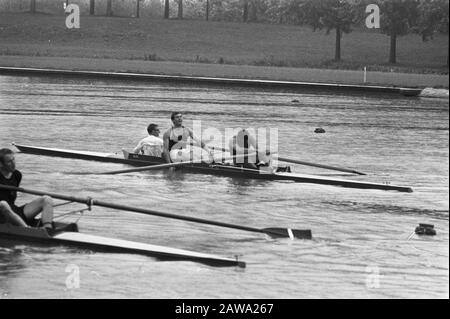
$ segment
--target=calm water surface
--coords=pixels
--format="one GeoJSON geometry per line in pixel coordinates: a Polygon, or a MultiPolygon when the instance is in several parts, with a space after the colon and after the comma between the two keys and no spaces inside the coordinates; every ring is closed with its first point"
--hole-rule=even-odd
{"type": "MultiPolygon", "coordinates": [[[[24,175],[22,186],[30,188],[79,196],[90,196],[101,200],[256,227],[282,226],[313,229],[314,241],[272,240],[262,235],[95,207],[92,212],[86,212],[78,222],[82,232],[205,252],[231,257],[237,255],[248,264],[246,269],[211,267],[189,262],[162,262],[146,256],[101,253],[65,247],[45,247],[1,240],[0,249],[0,298],[334,298],[449,298],[449,108],[448,99],[353,95],[171,85],[165,84],[36,77],[16,77],[0,76],[0,147],[8,147],[13,142],[29,145],[118,153],[122,148],[131,149],[146,135],[146,127],[151,121],[167,129],[171,110],[183,110],[188,127],[195,120],[201,120],[203,128],[252,127],[279,128],[279,154],[302,160],[352,168],[369,174],[357,179],[411,186],[415,192],[405,193],[354,189],[317,185],[245,180],[214,176],[154,171],[113,176],[81,176],[70,173],[81,171],[100,171],[122,169],[125,165],[17,154],[18,167],[24,175]],[[435,224],[437,237],[409,237],[419,222],[435,224]],[[68,288],[66,281],[74,264],[80,270],[80,288],[68,288]],[[314,134],[315,127],[324,127],[327,134],[314,134]]],[[[333,172],[293,165],[294,172],[337,174],[333,172]]],[[[60,214],[84,207],[74,204],[57,209],[60,214]]],[[[21,194],[17,202],[22,203],[32,199],[31,195],[21,194]]],[[[64,221],[75,221],[79,216],[69,216],[64,221]]]]}

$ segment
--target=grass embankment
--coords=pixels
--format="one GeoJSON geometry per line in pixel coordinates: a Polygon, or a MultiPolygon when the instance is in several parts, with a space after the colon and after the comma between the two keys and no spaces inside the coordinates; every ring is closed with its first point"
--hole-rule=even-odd
{"type": "MultiPolygon", "coordinates": [[[[230,65],[266,66],[289,68],[314,68],[360,70],[366,65],[369,71],[382,71],[408,73],[448,74],[448,69],[445,65],[447,60],[448,37],[438,36],[433,40],[425,43],[417,35],[409,35],[398,39],[398,65],[394,66],[386,64],[389,50],[389,38],[384,35],[363,30],[357,30],[343,37],[342,46],[342,63],[331,62],[334,52],[334,36],[297,26],[198,21],[194,20],[164,20],[81,16],[81,29],[68,30],[65,26],[65,16],[18,13],[1,13],[0,18],[0,62],[4,65],[8,63],[8,56],[37,57],[84,58],[110,59],[158,62],[170,61],[230,65]]],[[[296,80],[309,80],[305,78],[296,80]]],[[[136,71],[132,68],[128,71],[136,71]]]]}

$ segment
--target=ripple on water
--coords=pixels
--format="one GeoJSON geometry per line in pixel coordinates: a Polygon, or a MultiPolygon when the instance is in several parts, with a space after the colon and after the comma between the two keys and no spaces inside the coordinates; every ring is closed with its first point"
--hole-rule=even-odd
{"type": "MultiPolygon", "coordinates": [[[[126,165],[16,154],[18,166],[24,175],[22,186],[156,210],[176,214],[254,227],[287,227],[312,230],[314,239],[310,241],[273,240],[259,234],[113,210],[94,206],[93,210],[85,212],[79,223],[82,232],[229,256],[237,255],[248,264],[246,269],[216,268],[190,262],[162,262],[146,256],[101,253],[64,247],[42,247],[34,245],[0,245],[0,293],[7,298],[329,298],[448,298],[448,99],[434,98],[403,99],[382,96],[335,94],[231,88],[182,86],[149,83],[43,78],[0,77],[0,146],[9,146],[12,141],[22,144],[122,154],[121,148],[132,149],[147,134],[146,127],[152,121],[164,130],[170,126],[169,115],[172,110],[183,110],[187,126],[192,126],[192,120],[202,119],[202,128],[270,127],[278,129],[278,152],[286,157],[356,169],[369,174],[361,177],[341,176],[347,178],[412,186],[415,192],[410,194],[280,182],[255,181],[197,174],[146,172],[114,176],[73,174],[80,172],[102,172],[126,168],[126,165]],[[435,224],[437,236],[408,238],[420,222],[435,224]],[[68,265],[77,265],[80,271],[80,289],[69,289],[66,285],[68,265]],[[326,134],[314,134],[316,127],[324,127],[326,134]]],[[[294,172],[327,174],[332,172],[292,164],[294,172]]],[[[57,208],[58,214],[85,207],[79,203],[57,208]]],[[[20,194],[18,203],[29,201],[33,196],[20,194]]],[[[66,221],[76,220],[79,216],[69,216],[66,221]]]]}

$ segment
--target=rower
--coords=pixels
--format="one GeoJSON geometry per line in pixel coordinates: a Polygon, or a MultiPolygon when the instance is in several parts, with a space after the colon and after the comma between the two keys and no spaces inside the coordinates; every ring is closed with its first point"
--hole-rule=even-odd
{"type": "Polygon", "coordinates": [[[173,112],[171,115],[171,120],[174,125],[163,134],[163,156],[167,163],[176,162],[183,162],[197,160],[202,160],[206,162],[212,162],[210,151],[205,144],[194,135],[191,129],[183,126],[183,115],[179,112],[173,112]],[[202,147],[193,146],[194,142],[202,147]],[[190,139],[190,143],[188,143],[188,139],[190,139]]]}
{"type": "Polygon", "coordinates": [[[234,164],[246,168],[257,169],[261,169],[265,171],[272,172],[271,163],[271,157],[270,152],[261,152],[256,140],[246,129],[240,129],[238,133],[231,138],[229,142],[229,148],[231,151],[232,156],[243,155],[243,157],[234,158],[233,161],[234,164]],[[248,156],[249,153],[257,153],[252,156],[248,156]]]}
{"type": "MultiPolygon", "coordinates": [[[[48,229],[53,229],[53,202],[51,197],[47,196],[43,196],[19,207],[14,204],[17,197],[17,192],[14,191],[0,190],[0,223],[8,223],[17,226],[27,227],[34,226],[35,217],[41,212],[41,219],[42,227],[48,229]]],[[[5,148],[0,150],[0,184],[16,187],[19,187],[22,177],[21,171],[16,170],[16,166],[14,154],[10,149],[5,148]]]]}
{"type": "Polygon", "coordinates": [[[147,128],[148,136],[142,139],[134,149],[132,153],[146,155],[158,157],[162,157],[163,144],[163,140],[159,136],[160,130],[156,124],[149,124],[147,128]]]}

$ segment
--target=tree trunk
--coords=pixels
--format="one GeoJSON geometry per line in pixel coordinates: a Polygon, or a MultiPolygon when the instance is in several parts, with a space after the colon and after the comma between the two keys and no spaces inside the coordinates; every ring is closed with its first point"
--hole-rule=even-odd
{"type": "Polygon", "coordinates": [[[95,0],[90,0],[90,15],[95,15],[95,0]]]}
{"type": "Polygon", "coordinates": [[[169,17],[169,0],[165,0],[164,7],[164,19],[168,19],[169,17]]]}
{"type": "Polygon", "coordinates": [[[248,0],[244,0],[243,3],[243,22],[248,22],[248,6],[249,8],[248,0]]]}
{"type": "Polygon", "coordinates": [[[139,18],[140,16],[140,0],[136,0],[136,18],[139,18]]]}
{"type": "Polygon", "coordinates": [[[178,19],[183,19],[183,0],[178,0],[178,19]]]}
{"type": "Polygon", "coordinates": [[[30,11],[31,13],[35,13],[36,11],[36,0],[31,0],[30,5],[30,11]]]}
{"type": "Polygon", "coordinates": [[[257,6],[256,1],[258,0],[252,0],[249,12],[250,13],[249,20],[251,22],[256,22],[257,20],[257,6]]]}
{"type": "Polygon", "coordinates": [[[393,32],[390,37],[390,52],[389,63],[394,64],[396,64],[396,49],[397,35],[393,32]]]}
{"type": "Polygon", "coordinates": [[[113,15],[112,10],[112,0],[107,0],[106,16],[111,16],[113,15]]]}
{"type": "Polygon", "coordinates": [[[335,52],[335,61],[340,61],[341,59],[341,43],[342,33],[340,27],[336,27],[336,35],[335,52]]]}
{"type": "Polygon", "coordinates": [[[209,19],[209,0],[206,0],[206,21],[210,20],[209,19]]]}

